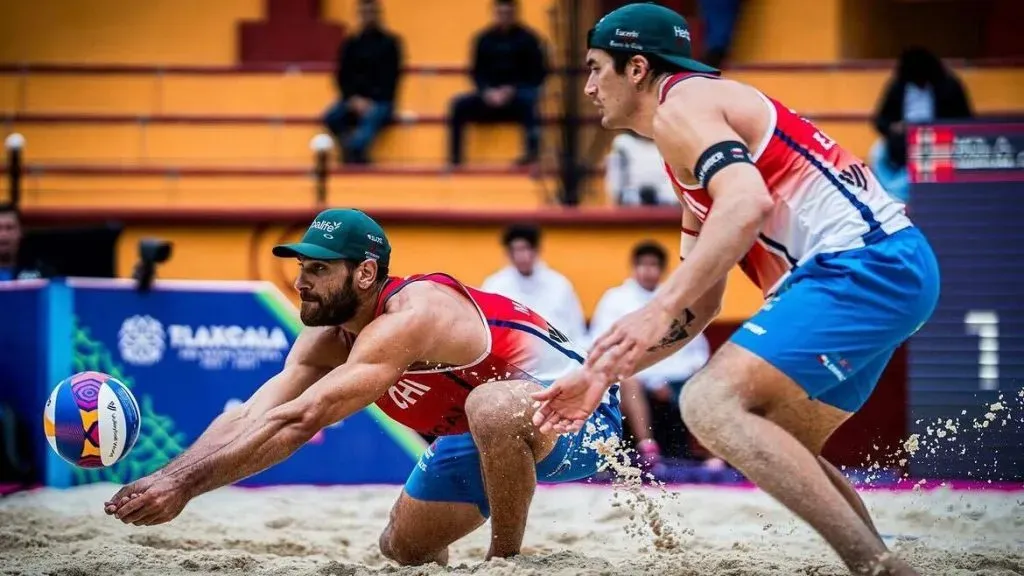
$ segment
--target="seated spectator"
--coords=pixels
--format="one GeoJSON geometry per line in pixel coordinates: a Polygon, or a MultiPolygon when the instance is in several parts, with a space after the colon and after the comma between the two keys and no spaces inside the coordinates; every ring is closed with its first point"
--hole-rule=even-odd
{"type": "Polygon", "coordinates": [[[613,202],[622,205],[679,205],[676,193],[664,167],[664,161],[653,140],[643,137],[631,132],[623,132],[613,139],[610,152],[606,160],[606,191],[613,202]]]}
{"type": "Polygon", "coordinates": [[[42,263],[29,263],[21,252],[22,230],[18,211],[13,204],[0,204],[0,281],[34,279],[49,276],[51,271],[42,263]]]}
{"type": "MultiPolygon", "coordinates": [[[[675,420],[681,423],[677,405],[680,391],[687,380],[706,364],[710,356],[710,345],[701,333],[684,347],[669,357],[620,383],[620,396],[623,415],[635,440],[642,464],[657,477],[660,468],[661,450],[651,425],[652,403],[657,403],[662,410],[672,410],[675,414],[675,420]]],[[[591,337],[592,341],[608,330],[623,316],[640,308],[652,299],[666,269],[667,257],[665,249],[657,242],[647,241],[635,245],[631,255],[632,275],[620,285],[609,289],[601,298],[591,320],[591,337]]],[[[723,462],[718,459],[710,459],[704,465],[713,468],[722,468],[723,462]]]]}
{"type": "Polygon", "coordinates": [[[968,97],[961,83],[951,71],[946,68],[938,57],[925,48],[910,48],[901,55],[895,75],[887,87],[874,117],[874,126],[882,138],[873,147],[869,155],[869,164],[883,187],[893,196],[904,203],[908,201],[909,182],[906,167],[907,163],[906,124],[931,122],[935,120],[968,118],[972,116],[968,97]]]}
{"type": "Polygon", "coordinates": [[[359,13],[361,28],[359,33],[346,39],[339,48],[336,81],[341,99],[326,112],[324,123],[339,143],[342,162],[365,165],[368,161],[368,149],[379,132],[393,117],[395,96],[402,62],[402,52],[399,38],[384,29],[380,23],[380,8],[377,0],[359,0],[359,13]]]}
{"type": "Polygon", "coordinates": [[[457,97],[452,102],[449,114],[449,160],[451,165],[456,166],[462,163],[462,139],[464,126],[470,122],[519,122],[525,131],[525,155],[516,162],[520,165],[532,164],[539,158],[540,124],[537,111],[540,89],[547,72],[545,58],[540,40],[534,32],[517,21],[515,0],[494,0],[495,23],[476,37],[472,67],[472,76],[475,87],[474,91],[457,97]]]}
{"type": "Polygon", "coordinates": [[[530,308],[548,320],[579,347],[585,349],[588,344],[586,327],[582,306],[571,282],[563,275],[547,266],[539,257],[541,234],[539,228],[531,225],[513,225],[506,230],[502,240],[507,252],[510,264],[484,280],[481,290],[503,295],[530,308]]]}

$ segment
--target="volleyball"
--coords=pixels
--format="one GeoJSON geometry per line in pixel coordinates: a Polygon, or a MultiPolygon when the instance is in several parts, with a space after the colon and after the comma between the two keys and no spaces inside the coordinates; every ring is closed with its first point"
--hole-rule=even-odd
{"type": "Polygon", "coordinates": [[[140,409],[134,396],[124,384],[108,374],[91,371],[76,374],[60,382],[52,391],[45,405],[43,424],[46,437],[52,449],[62,458],[73,465],[83,468],[99,468],[113,465],[130,452],[138,438],[141,425],[140,409]]]}

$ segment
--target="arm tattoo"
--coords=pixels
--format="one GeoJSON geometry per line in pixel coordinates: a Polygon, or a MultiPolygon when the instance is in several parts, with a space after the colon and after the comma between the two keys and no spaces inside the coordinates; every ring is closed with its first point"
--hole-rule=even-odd
{"type": "Polygon", "coordinates": [[[671,325],[665,336],[656,344],[646,351],[653,352],[670,347],[679,342],[689,337],[687,329],[696,317],[688,307],[684,312],[684,318],[674,318],[671,325]]]}

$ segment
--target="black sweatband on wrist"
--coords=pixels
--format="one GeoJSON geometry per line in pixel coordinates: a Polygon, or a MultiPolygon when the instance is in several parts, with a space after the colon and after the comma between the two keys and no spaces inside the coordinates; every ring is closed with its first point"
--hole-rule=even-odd
{"type": "Polygon", "coordinates": [[[715,144],[706,149],[697,160],[693,173],[701,188],[706,188],[712,177],[719,171],[730,164],[739,163],[753,164],[749,150],[744,143],[737,141],[723,141],[715,144]]]}

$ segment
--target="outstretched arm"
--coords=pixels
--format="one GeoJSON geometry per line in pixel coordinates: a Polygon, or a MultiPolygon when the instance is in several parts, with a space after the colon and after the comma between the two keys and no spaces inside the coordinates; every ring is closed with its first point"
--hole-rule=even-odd
{"type": "Polygon", "coordinates": [[[623,379],[633,372],[649,348],[676,328],[683,328],[698,301],[716,285],[725,280],[729,272],[753,245],[774,204],[764,180],[744,149],[746,145],[727,120],[721,103],[723,95],[712,84],[712,80],[696,79],[682,86],[658,109],[654,125],[655,139],[667,162],[680,173],[691,170],[715,202],[702,226],[699,240],[695,241],[687,256],[649,303],[639,310],[621,319],[612,330],[596,342],[587,361],[587,367],[611,380],[623,379]]]}
{"type": "MultiPolygon", "coordinates": [[[[634,374],[640,372],[679,351],[697,336],[716,318],[720,311],[726,287],[726,278],[723,278],[706,292],[691,306],[684,309],[681,314],[672,319],[668,332],[656,343],[646,349],[637,361],[634,374]]],[[[685,204],[682,204],[682,223],[680,251],[680,260],[684,262],[693,247],[701,228],[701,222],[685,204]]]]}
{"type": "Polygon", "coordinates": [[[411,309],[384,315],[370,323],[355,342],[347,362],[331,371],[293,400],[268,410],[262,417],[249,422],[237,437],[204,457],[190,462],[164,478],[166,491],[149,490],[121,506],[116,515],[125,523],[154,524],[168,521],[178,514],[188,499],[255,474],[283,460],[307,442],[317,431],[354,413],[376,400],[397,380],[411,363],[419,359],[431,340],[422,337],[431,312],[411,309]],[[164,492],[174,492],[174,497],[167,496],[164,492]]]}
{"type": "Polygon", "coordinates": [[[172,474],[201,460],[238,437],[248,426],[262,418],[269,411],[296,398],[338,364],[343,362],[348,351],[340,348],[341,344],[334,329],[308,328],[300,333],[286,359],[283,369],[259,388],[247,401],[220,414],[194,443],[184,452],[160,470],[157,474],[172,474]]]}
{"type": "Polygon", "coordinates": [[[109,514],[116,513],[121,502],[132,495],[144,492],[162,478],[172,476],[177,472],[205,458],[238,437],[246,427],[272,409],[294,399],[337,365],[343,362],[349,351],[343,346],[335,329],[305,328],[294,343],[281,371],[265,383],[243,404],[221,413],[192,445],[176,458],[159,470],[124,486],[105,503],[105,511],[109,514]]]}

